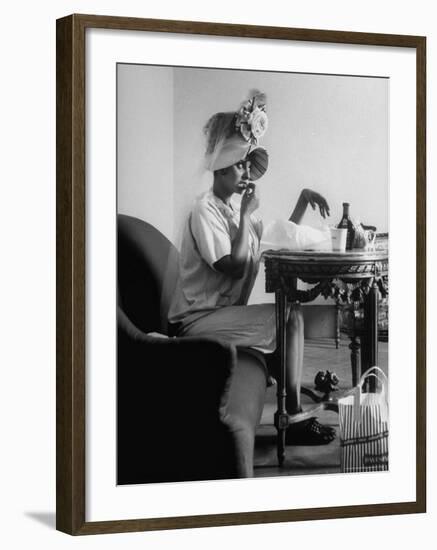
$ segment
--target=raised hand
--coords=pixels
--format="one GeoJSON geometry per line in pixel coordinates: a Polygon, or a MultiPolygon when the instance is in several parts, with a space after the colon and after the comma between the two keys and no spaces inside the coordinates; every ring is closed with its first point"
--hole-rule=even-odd
{"type": "Polygon", "coordinates": [[[308,202],[315,211],[317,205],[320,211],[321,217],[325,218],[330,215],[330,211],[329,206],[326,200],[323,196],[316,192],[312,190],[308,189],[303,189],[302,194],[303,198],[308,202]]]}
{"type": "Polygon", "coordinates": [[[258,194],[256,188],[255,184],[251,182],[247,186],[247,187],[242,197],[241,204],[241,210],[240,208],[241,215],[249,215],[255,211],[259,206],[260,202],[258,194]]]}

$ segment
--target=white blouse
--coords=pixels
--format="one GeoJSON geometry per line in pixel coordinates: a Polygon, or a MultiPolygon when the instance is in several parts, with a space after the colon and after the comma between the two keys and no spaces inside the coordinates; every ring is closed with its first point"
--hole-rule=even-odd
{"type": "Polygon", "coordinates": [[[260,242],[263,228],[261,220],[254,214],[250,215],[248,260],[246,264],[242,279],[235,279],[213,268],[214,264],[223,257],[231,254],[232,243],[236,236],[239,227],[240,213],[239,205],[233,202],[228,206],[216,196],[211,189],[197,199],[185,225],[180,254],[180,275],[169,313],[169,321],[173,323],[196,318],[217,308],[233,305],[246,305],[258,271],[260,242]]]}

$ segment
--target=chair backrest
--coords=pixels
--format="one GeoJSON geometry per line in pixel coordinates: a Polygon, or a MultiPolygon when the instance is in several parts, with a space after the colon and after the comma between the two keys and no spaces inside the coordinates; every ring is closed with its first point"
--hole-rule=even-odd
{"type": "Polygon", "coordinates": [[[173,294],[178,276],[179,266],[179,255],[177,250],[167,238],[150,224],[137,218],[119,214],[117,228],[117,265],[118,303],[129,318],[139,329],[145,332],[158,332],[167,333],[167,316],[171,298],[173,294]]]}

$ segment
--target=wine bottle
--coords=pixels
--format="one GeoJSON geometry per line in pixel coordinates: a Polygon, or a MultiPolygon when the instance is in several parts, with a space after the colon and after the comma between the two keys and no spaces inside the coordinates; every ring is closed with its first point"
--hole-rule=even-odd
{"type": "Polygon", "coordinates": [[[343,215],[338,225],[337,226],[338,228],[347,229],[346,246],[346,250],[351,250],[353,247],[355,232],[353,224],[349,216],[349,203],[343,203],[343,215]]]}

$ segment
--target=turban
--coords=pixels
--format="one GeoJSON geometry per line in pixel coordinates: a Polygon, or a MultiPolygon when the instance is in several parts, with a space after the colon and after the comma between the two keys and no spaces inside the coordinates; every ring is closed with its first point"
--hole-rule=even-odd
{"type": "MultiPolygon", "coordinates": [[[[207,145],[205,159],[207,169],[211,171],[219,170],[233,165],[246,157],[253,146],[258,144],[258,140],[264,135],[268,125],[268,120],[266,112],[266,95],[254,90],[250,98],[242,104],[237,112],[223,112],[217,113],[210,118],[205,126],[204,130],[207,140],[207,145]]],[[[267,158],[267,153],[264,148],[265,156],[267,158]]]]}

